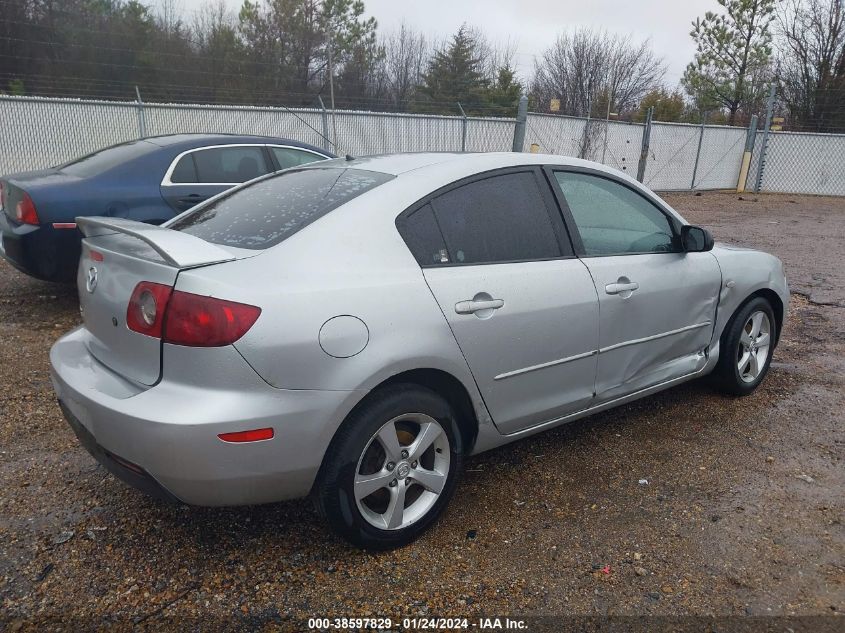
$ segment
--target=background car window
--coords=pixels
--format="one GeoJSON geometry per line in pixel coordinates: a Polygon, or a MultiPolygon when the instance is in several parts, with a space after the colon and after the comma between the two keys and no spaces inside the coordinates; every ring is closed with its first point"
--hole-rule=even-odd
{"type": "Polygon", "coordinates": [[[628,188],[611,180],[593,175],[568,172],[554,172],[581,237],[586,255],[605,255],[662,252],[672,252],[676,250],[672,226],[668,217],[647,199],[628,188]]]}
{"type": "Polygon", "coordinates": [[[175,183],[197,183],[197,175],[193,153],[189,153],[181,158],[176,165],[170,177],[170,182],[175,183]]]}
{"type": "Polygon", "coordinates": [[[554,258],[562,255],[547,208],[533,173],[522,172],[495,176],[467,184],[444,194],[433,201],[434,211],[448,249],[450,261],[454,263],[482,263],[554,258]]]}
{"type": "Polygon", "coordinates": [[[427,204],[410,215],[402,218],[397,223],[397,228],[417,261],[422,266],[427,266],[449,262],[448,252],[440,230],[437,224],[431,204],[427,204]]]}
{"type": "Polygon", "coordinates": [[[158,146],[143,140],[138,140],[112,146],[95,152],[61,165],[59,169],[65,173],[80,177],[90,177],[98,175],[110,169],[159,150],[158,146]]]}
{"type": "Polygon", "coordinates": [[[214,148],[202,150],[193,153],[198,178],[198,182],[224,184],[241,183],[269,172],[261,147],[251,146],[231,146],[233,147],[214,148]]]}
{"type": "Polygon", "coordinates": [[[233,191],[229,194],[182,217],[167,227],[194,235],[210,242],[227,246],[252,249],[265,249],[277,244],[327,213],[367,191],[392,179],[391,175],[369,171],[350,169],[326,168],[322,169],[305,169],[280,173],[233,191]]]}
{"type": "Polygon", "coordinates": [[[322,159],[322,157],[313,153],[291,148],[270,147],[281,169],[292,167],[317,161],[322,159]]]}

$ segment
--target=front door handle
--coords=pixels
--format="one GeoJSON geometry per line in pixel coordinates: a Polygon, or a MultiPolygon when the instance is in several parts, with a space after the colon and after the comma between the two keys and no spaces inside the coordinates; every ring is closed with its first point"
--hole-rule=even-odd
{"type": "Polygon", "coordinates": [[[613,295],[636,291],[639,287],[638,283],[634,282],[620,283],[616,282],[605,286],[606,294],[613,295]]]}
{"type": "Polygon", "coordinates": [[[488,300],[467,300],[458,302],[455,306],[456,313],[461,314],[472,314],[486,310],[495,310],[504,306],[504,301],[500,299],[492,299],[488,300]]]}

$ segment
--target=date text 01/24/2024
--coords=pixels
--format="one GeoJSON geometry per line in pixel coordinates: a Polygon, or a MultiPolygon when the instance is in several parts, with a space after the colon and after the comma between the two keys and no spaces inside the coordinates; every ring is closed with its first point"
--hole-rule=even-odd
{"type": "Polygon", "coordinates": [[[399,622],[395,622],[390,618],[309,618],[308,623],[309,630],[356,630],[365,629],[380,630],[391,629],[396,625],[401,624],[401,629],[412,630],[465,630],[469,629],[486,630],[527,630],[527,624],[522,620],[518,619],[493,617],[489,618],[480,618],[476,621],[471,621],[467,618],[440,618],[430,617],[404,618],[399,622]]]}

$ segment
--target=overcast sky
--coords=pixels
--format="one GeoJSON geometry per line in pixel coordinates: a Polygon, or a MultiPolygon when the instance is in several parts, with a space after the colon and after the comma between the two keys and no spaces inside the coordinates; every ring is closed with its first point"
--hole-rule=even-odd
{"type": "MultiPolygon", "coordinates": [[[[685,67],[694,54],[694,47],[689,34],[691,21],[709,10],[720,9],[715,0],[392,0],[364,0],[368,15],[376,17],[381,32],[393,30],[404,21],[434,39],[440,39],[456,31],[463,22],[479,27],[494,41],[512,41],[517,49],[515,63],[521,75],[527,78],[533,65],[533,59],[552,43],[559,32],[578,26],[602,28],[614,33],[629,34],[639,40],[650,38],[656,52],[664,58],[668,66],[666,82],[671,88],[678,83],[685,67]]],[[[185,12],[190,13],[205,4],[205,0],[181,0],[185,12]]],[[[236,12],[242,0],[225,0],[236,12]]]]}

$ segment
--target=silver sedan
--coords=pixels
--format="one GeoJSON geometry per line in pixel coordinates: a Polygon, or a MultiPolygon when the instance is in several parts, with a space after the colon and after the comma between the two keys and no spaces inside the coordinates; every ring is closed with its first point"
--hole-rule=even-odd
{"type": "Polygon", "coordinates": [[[52,379],[64,413],[85,447],[119,478],[154,495],[196,505],[256,504],[312,495],[331,528],[358,546],[377,549],[407,544],[437,520],[455,490],[463,458],[710,373],[720,389],[739,396],[752,392],[765,376],[785,318],[789,295],[781,261],[765,253],[714,244],[707,230],[690,225],[655,194],[623,174],[594,163],[561,157],[513,153],[467,155],[439,153],[338,159],[267,176],[220,195],[160,227],[112,218],[77,218],[85,236],[78,278],[84,325],[61,338],[51,350],[52,379]]]}

